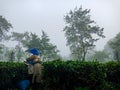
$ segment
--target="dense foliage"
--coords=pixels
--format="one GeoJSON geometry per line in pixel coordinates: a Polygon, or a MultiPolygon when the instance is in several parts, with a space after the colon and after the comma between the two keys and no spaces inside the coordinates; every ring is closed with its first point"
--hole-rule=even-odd
{"type": "Polygon", "coordinates": [[[96,52],[92,52],[94,53],[87,58],[90,60],[96,60],[97,62],[97,60],[101,62],[105,62],[105,59],[106,61],[108,57],[109,59],[109,55],[104,51],[94,51],[96,52]]]}
{"type": "Polygon", "coordinates": [[[7,21],[5,17],[4,19],[4,17],[0,15],[0,43],[2,40],[6,40],[9,39],[7,33],[7,31],[8,33],[11,27],[12,29],[12,24],[7,21]]]}
{"type": "Polygon", "coordinates": [[[15,84],[19,81],[25,79],[27,76],[27,68],[24,64],[20,63],[6,62],[0,62],[0,79],[1,83],[0,81],[0,86],[2,90],[8,90],[8,88],[15,88],[15,84]]]}
{"type": "MultiPolygon", "coordinates": [[[[57,60],[55,61],[42,63],[43,67],[44,65],[43,73],[42,75],[44,88],[48,90],[119,90],[120,88],[120,77],[119,79],[120,73],[120,63],[118,62],[111,62],[104,64],[97,62],[88,62],[70,61],[65,61],[57,60]]],[[[0,83],[0,87],[2,87],[2,90],[6,90],[9,88],[15,88],[15,83],[19,81],[20,80],[27,79],[27,66],[22,63],[14,63],[4,62],[0,62],[0,83]]]]}
{"type": "Polygon", "coordinates": [[[108,43],[112,49],[114,57],[115,60],[120,61],[120,31],[116,36],[116,38],[115,36],[112,40],[111,39],[108,43]]]}
{"type": "Polygon", "coordinates": [[[108,84],[112,84],[111,83],[115,86],[113,87],[118,87],[120,90],[120,77],[119,79],[120,75],[120,62],[108,62],[105,67],[106,69],[106,76],[107,74],[106,82],[107,80],[108,84]]]}
{"type": "Polygon", "coordinates": [[[105,29],[101,28],[97,25],[96,24],[94,20],[91,20],[91,16],[89,15],[90,11],[91,10],[85,9],[84,10],[81,6],[79,9],[75,8],[72,12],[72,10],[66,15],[64,19],[65,19],[66,25],[64,29],[65,34],[67,42],[67,44],[70,48],[71,52],[74,57],[75,58],[81,60],[85,60],[85,55],[86,57],[87,52],[95,47],[95,42],[99,40],[101,36],[102,38],[106,36],[103,35],[103,30],[105,29]]]}
{"type": "Polygon", "coordinates": [[[43,78],[46,82],[47,86],[53,90],[57,90],[58,87],[61,90],[73,90],[78,87],[90,87],[90,89],[92,89],[99,88],[104,82],[105,76],[105,72],[102,64],[100,64],[96,62],[87,62],[71,61],[64,62],[62,61],[56,61],[52,62],[49,62],[44,64],[45,69],[44,72],[44,76],[43,78]]]}
{"type": "Polygon", "coordinates": [[[17,41],[18,41],[18,45],[20,49],[17,49],[20,51],[22,48],[23,47],[27,49],[26,51],[30,50],[29,49],[34,47],[35,48],[36,48],[42,52],[41,54],[42,54],[44,60],[56,59],[60,58],[60,55],[58,54],[59,50],[58,50],[56,45],[55,45],[50,42],[50,38],[48,37],[47,32],[46,34],[43,30],[42,33],[42,34],[43,35],[39,36],[38,35],[34,33],[26,32],[22,33],[12,32],[12,40],[17,41]]]}

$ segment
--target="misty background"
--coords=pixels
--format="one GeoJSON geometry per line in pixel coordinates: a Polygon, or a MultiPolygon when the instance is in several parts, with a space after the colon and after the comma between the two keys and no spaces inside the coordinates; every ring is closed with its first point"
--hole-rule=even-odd
{"type": "MultiPolygon", "coordinates": [[[[51,43],[55,44],[60,51],[60,54],[63,56],[69,56],[70,52],[69,47],[66,47],[66,41],[65,36],[63,30],[65,26],[64,16],[71,10],[74,10],[75,7],[79,7],[78,8],[82,6],[83,9],[91,9],[90,16],[91,14],[91,19],[95,21],[97,25],[104,28],[104,35],[107,37],[103,39],[98,40],[96,44],[96,50],[102,50],[107,42],[108,41],[114,37],[120,32],[120,28],[119,26],[120,20],[119,15],[120,17],[120,11],[119,13],[120,7],[120,1],[118,0],[58,0],[60,1],[56,0],[0,0],[0,15],[1,15],[7,19],[12,25],[14,27],[10,30],[13,31],[22,33],[23,32],[28,31],[38,34],[36,35],[41,35],[41,30],[43,30],[46,32],[50,39],[51,43]]],[[[11,47],[13,46],[13,43],[9,43],[3,42],[4,43],[11,47]]]]}

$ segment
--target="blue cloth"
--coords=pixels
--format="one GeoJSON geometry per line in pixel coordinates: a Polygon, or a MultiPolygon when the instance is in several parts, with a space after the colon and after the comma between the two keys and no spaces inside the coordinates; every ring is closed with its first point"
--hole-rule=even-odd
{"type": "Polygon", "coordinates": [[[32,65],[34,65],[34,60],[28,60],[27,62],[32,65]]]}
{"type": "Polygon", "coordinates": [[[26,90],[26,88],[28,88],[30,84],[30,81],[28,80],[22,80],[17,83],[17,87],[21,90],[26,90]]]}
{"type": "Polygon", "coordinates": [[[34,55],[40,55],[40,51],[39,50],[35,48],[32,48],[28,51],[34,55]]]}

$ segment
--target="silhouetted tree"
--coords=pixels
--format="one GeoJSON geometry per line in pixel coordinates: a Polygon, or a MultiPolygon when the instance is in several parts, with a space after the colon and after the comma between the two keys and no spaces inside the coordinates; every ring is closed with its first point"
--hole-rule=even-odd
{"type": "Polygon", "coordinates": [[[50,40],[46,33],[43,31],[42,32],[42,36],[40,37],[34,33],[28,33],[25,40],[22,41],[23,47],[24,45],[27,49],[28,51],[30,48],[34,48],[32,47],[39,49],[40,50],[42,55],[44,56],[43,59],[46,60],[56,59],[60,57],[58,54],[59,50],[57,48],[55,44],[54,46],[51,42],[50,44],[50,40]]]}
{"type": "Polygon", "coordinates": [[[102,62],[103,62],[108,58],[108,54],[106,52],[102,51],[95,51],[94,54],[89,58],[92,60],[96,60],[102,62]]]}
{"type": "Polygon", "coordinates": [[[73,56],[77,59],[79,60],[83,60],[81,61],[85,60],[85,57],[88,51],[89,50],[93,49],[95,46],[94,42],[95,43],[98,39],[99,41],[99,37],[103,37],[101,38],[106,37],[103,34],[103,28],[101,28],[97,25],[95,25],[95,21],[91,20],[89,13],[90,13],[90,10],[87,9],[83,10],[81,6],[79,9],[75,8],[74,11],[70,11],[65,17],[64,20],[65,18],[66,25],[64,29],[65,34],[67,41],[67,45],[69,46],[73,56]]]}
{"type": "Polygon", "coordinates": [[[117,37],[115,37],[111,40],[108,42],[113,51],[114,57],[115,60],[120,61],[120,33],[119,33],[115,36],[117,37]]]}
{"type": "Polygon", "coordinates": [[[9,39],[7,33],[8,31],[9,33],[10,28],[12,28],[11,22],[10,24],[3,16],[0,16],[0,43],[2,40],[6,40],[9,39]]]}

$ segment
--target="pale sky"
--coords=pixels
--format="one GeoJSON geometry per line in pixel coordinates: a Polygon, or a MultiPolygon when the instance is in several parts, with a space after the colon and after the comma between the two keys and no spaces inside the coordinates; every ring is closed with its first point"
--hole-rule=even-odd
{"type": "Polygon", "coordinates": [[[104,28],[104,35],[107,37],[104,39],[99,40],[96,44],[96,49],[98,50],[102,50],[107,41],[114,37],[115,37],[116,34],[120,32],[120,0],[0,0],[0,15],[4,16],[13,26],[13,30],[12,28],[11,31],[20,32],[29,31],[41,35],[41,30],[44,30],[48,35],[51,40],[51,43],[55,44],[60,51],[62,51],[59,53],[63,55],[61,56],[65,56],[69,55],[69,47],[66,47],[66,41],[63,29],[65,26],[64,16],[71,10],[74,10],[75,7],[79,7],[78,8],[82,5],[83,9],[91,9],[90,15],[92,20],[96,21],[96,24],[104,28]]]}

